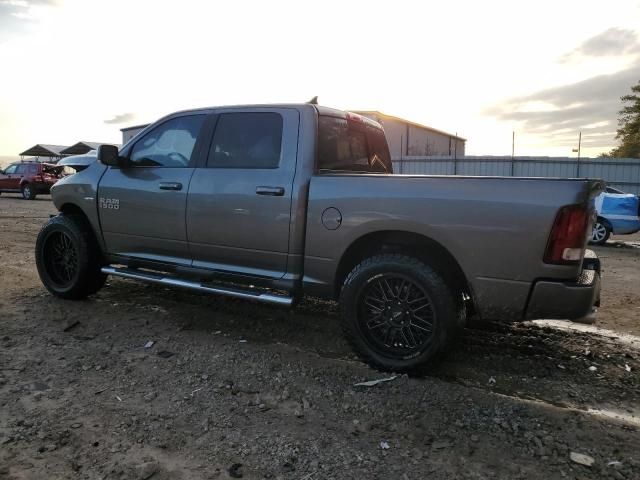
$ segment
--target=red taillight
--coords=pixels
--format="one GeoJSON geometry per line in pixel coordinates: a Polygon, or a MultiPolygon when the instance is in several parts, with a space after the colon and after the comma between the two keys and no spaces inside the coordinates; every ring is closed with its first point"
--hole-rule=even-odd
{"type": "Polygon", "coordinates": [[[44,176],[39,174],[34,177],[34,178],[36,182],[44,182],[44,176]]]}
{"type": "Polygon", "coordinates": [[[556,217],[548,242],[544,258],[544,263],[559,264],[574,264],[579,262],[582,257],[586,241],[587,229],[589,222],[589,212],[586,206],[582,205],[571,205],[561,208],[556,217]]]}

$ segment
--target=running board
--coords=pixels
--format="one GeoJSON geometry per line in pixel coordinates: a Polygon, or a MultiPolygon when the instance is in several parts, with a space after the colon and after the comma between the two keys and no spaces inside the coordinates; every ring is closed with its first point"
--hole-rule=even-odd
{"type": "Polygon", "coordinates": [[[274,304],[284,306],[291,306],[294,300],[292,297],[261,292],[259,291],[236,289],[220,286],[208,286],[201,283],[183,280],[161,274],[125,268],[104,267],[100,270],[105,274],[131,279],[144,281],[169,286],[179,287],[192,290],[238,298],[253,300],[258,302],[274,304]]]}

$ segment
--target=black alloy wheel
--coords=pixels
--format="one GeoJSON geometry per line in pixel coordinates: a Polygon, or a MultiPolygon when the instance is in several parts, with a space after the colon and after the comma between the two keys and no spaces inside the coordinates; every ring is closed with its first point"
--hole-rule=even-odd
{"type": "Polygon", "coordinates": [[[98,244],[88,221],[80,215],[72,215],[62,214],[50,219],[43,227],[37,237],[35,248],[36,264],[40,278],[43,284],[52,294],[62,298],[78,300],[97,292],[105,283],[106,275],[101,272],[103,258],[98,244]]]}
{"type": "Polygon", "coordinates": [[[339,298],[343,333],[360,358],[373,367],[381,370],[421,375],[452,345],[465,323],[466,314],[461,291],[447,283],[439,273],[421,259],[397,253],[382,253],[364,259],[352,269],[343,282],[339,298]]]}
{"type": "Polygon", "coordinates": [[[400,358],[407,358],[422,351],[432,340],[435,320],[435,314],[431,300],[423,287],[409,277],[399,273],[385,273],[374,277],[364,286],[359,298],[358,325],[367,342],[377,351],[391,357],[400,358]]]}
{"type": "Polygon", "coordinates": [[[65,232],[59,231],[54,231],[47,236],[43,243],[44,263],[46,271],[49,277],[56,286],[60,288],[64,288],[72,284],[78,273],[78,254],[71,238],[65,232]]]}

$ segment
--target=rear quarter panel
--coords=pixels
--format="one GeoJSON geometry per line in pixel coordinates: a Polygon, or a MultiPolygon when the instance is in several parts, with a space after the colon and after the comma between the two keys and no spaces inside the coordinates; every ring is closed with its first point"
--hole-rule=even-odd
{"type": "Polygon", "coordinates": [[[571,180],[474,177],[436,177],[392,175],[319,175],[312,177],[309,196],[305,265],[305,287],[320,292],[331,292],[339,261],[348,246],[363,235],[379,231],[404,231],[420,234],[438,242],[451,253],[461,266],[479,304],[486,305],[486,316],[512,317],[523,308],[532,282],[539,278],[576,279],[581,266],[546,265],[542,260],[550,231],[559,208],[565,205],[592,202],[587,181],[571,180]],[[329,230],[322,225],[322,212],[331,206],[342,213],[342,225],[336,230],[329,230]],[[504,307],[508,312],[497,312],[504,307]]]}

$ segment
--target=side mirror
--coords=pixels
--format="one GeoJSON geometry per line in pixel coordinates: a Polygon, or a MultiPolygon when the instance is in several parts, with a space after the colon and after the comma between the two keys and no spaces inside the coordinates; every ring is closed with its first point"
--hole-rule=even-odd
{"type": "Polygon", "coordinates": [[[123,158],[119,156],[119,151],[117,146],[111,145],[106,144],[98,146],[97,155],[98,160],[105,165],[112,166],[121,167],[124,165],[123,158]]]}

